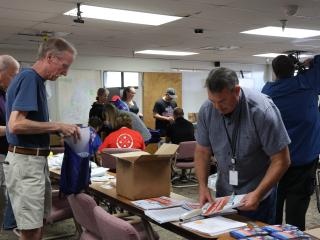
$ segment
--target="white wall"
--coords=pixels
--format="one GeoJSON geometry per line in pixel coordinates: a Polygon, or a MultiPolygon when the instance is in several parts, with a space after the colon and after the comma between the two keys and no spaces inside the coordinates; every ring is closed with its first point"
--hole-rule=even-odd
{"type": "Polygon", "coordinates": [[[207,98],[207,92],[205,88],[204,89],[205,80],[209,72],[210,71],[205,71],[201,72],[183,72],[182,75],[182,107],[184,110],[185,114],[185,118],[187,118],[189,112],[198,112],[202,104],[207,98]]]}

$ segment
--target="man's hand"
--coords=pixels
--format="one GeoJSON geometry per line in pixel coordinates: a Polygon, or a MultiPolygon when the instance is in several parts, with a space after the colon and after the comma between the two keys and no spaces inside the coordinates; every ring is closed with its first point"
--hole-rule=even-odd
{"type": "Polygon", "coordinates": [[[242,204],[244,204],[240,207],[238,207],[239,210],[244,211],[253,211],[257,209],[260,203],[260,198],[254,191],[245,195],[241,201],[242,204]]]}
{"type": "Polygon", "coordinates": [[[174,118],[172,117],[167,117],[167,120],[172,124],[174,122],[174,118]]]}
{"type": "Polygon", "coordinates": [[[210,202],[214,202],[214,201],[211,195],[210,191],[208,187],[202,188],[200,186],[199,191],[199,201],[201,208],[205,203],[210,202]]]}
{"type": "Polygon", "coordinates": [[[61,132],[62,133],[64,137],[71,137],[71,135],[74,139],[74,142],[78,142],[76,141],[80,139],[80,128],[76,125],[71,124],[59,123],[59,132],[61,132]]]}

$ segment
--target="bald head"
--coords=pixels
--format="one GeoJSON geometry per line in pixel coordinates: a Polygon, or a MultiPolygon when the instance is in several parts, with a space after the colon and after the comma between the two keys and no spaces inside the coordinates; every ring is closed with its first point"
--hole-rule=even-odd
{"type": "Polygon", "coordinates": [[[7,89],[10,83],[10,82],[18,72],[20,67],[20,65],[16,59],[9,55],[0,55],[0,85],[3,89],[7,89]]]}

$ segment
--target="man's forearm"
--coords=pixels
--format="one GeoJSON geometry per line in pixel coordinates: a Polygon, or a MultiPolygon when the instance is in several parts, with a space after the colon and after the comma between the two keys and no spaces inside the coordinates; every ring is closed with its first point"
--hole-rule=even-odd
{"type": "Polygon", "coordinates": [[[263,199],[263,198],[268,191],[275,185],[276,185],[288,168],[290,164],[290,157],[288,147],[286,147],[278,153],[272,156],[271,159],[271,163],[264,177],[258,186],[254,191],[257,195],[259,199],[263,199]]]}
{"type": "Polygon", "coordinates": [[[168,118],[168,117],[160,115],[161,114],[156,113],[155,115],[154,113],[154,118],[159,120],[168,121],[169,121],[168,118]]]}
{"type": "Polygon", "coordinates": [[[28,119],[24,119],[15,123],[13,127],[8,129],[15,134],[37,134],[53,132],[57,132],[59,129],[58,124],[51,122],[41,122],[33,121],[28,119]]]}

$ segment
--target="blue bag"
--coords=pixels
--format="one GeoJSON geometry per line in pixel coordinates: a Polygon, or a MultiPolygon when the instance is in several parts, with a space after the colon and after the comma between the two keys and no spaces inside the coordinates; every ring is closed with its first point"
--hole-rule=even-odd
{"type": "Polygon", "coordinates": [[[149,131],[151,135],[151,138],[145,143],[147,144],[152,143],[156,143],[160,142],[161,139],[160,134],[160,130],[156,129],[155,130],[153,129],[148,128],[149,131]]]}
{"type": "Polygon", "coordinates": [[[86,156],[81,156],[74,152],[69,145],[65,141],[65,145],[64,156],[63,161],[61,169],[61,173],[59,185],[60,187],[60,192],[67,194],[76,194],[88,188],[91,183],[90,179],[91,175],[91,168],[90,159],[93,153],[93,140],[96,135],[93,131],[90,131],[89,154],[86,156]]]}

